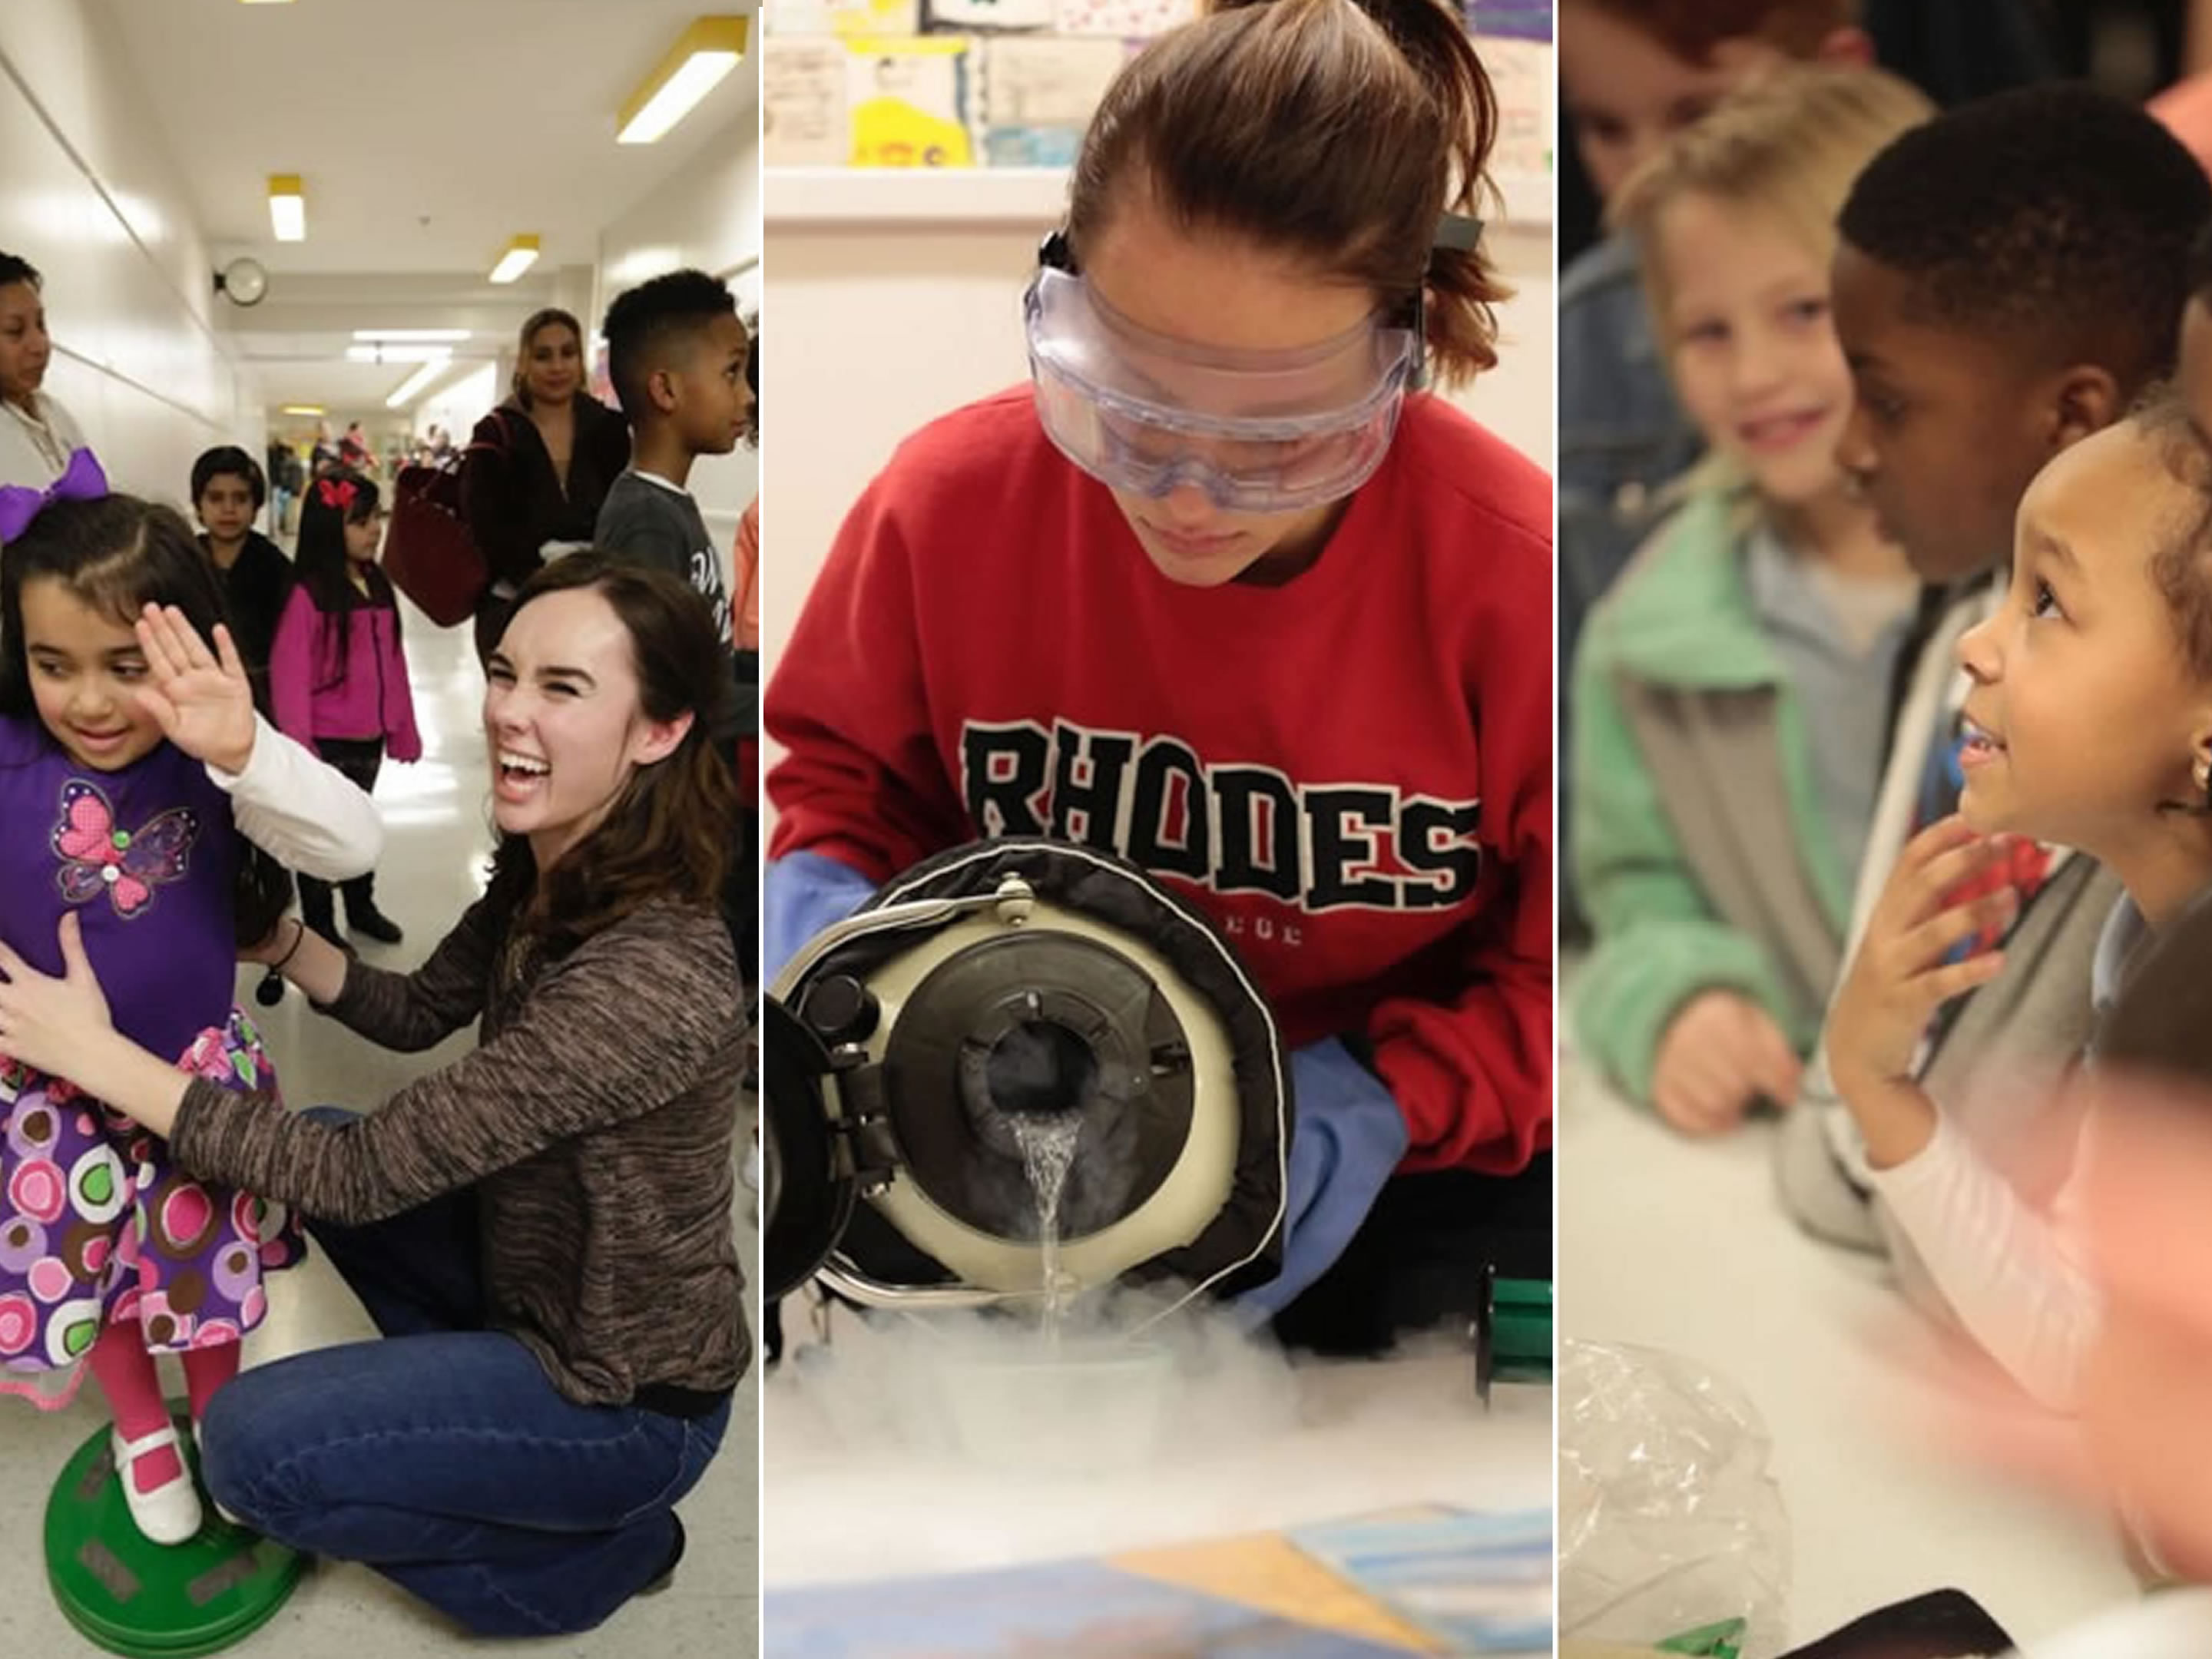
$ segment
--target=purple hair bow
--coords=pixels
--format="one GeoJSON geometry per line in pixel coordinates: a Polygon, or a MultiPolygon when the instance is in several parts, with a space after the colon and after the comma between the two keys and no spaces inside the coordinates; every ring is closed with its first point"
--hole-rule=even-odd
{"type": "Polygon", "coordinates": [[[16,541],[49,503],[58,500],[99,500],[110,493],[108,480],[90,450],[80,447],[73,452],[61,477],[45,490],[21,486],[0,486],[0,548],[16,541]]]}

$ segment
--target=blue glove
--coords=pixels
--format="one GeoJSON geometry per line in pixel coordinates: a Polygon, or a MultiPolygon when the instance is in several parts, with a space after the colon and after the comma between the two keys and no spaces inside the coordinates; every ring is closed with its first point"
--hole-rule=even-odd
{"type": "Polygon", "coordinates": [[[1334,1263],[1368,1215],[1377,1195],[1407,1152],[1409,1136],[1403,1115],[1382,1080],[1355,1059],[1341,1041],[1329,1038],[1291,1053],[1296,1118],[1290,1158],[1282,1270],[1275,1279],[1233,1298],[1228,1304],[1248,1328],[1264,1323],[1321,1277],[1334,1263]]]}
{"type": "Polygon", "coordinates": [[[763,948],[765,978],[771,983],[796,954],[819,933],[854,915],[875,892],[878,885],[864,874],[821,854],[798,851],[768,865],[763,890],[763,948]]]}

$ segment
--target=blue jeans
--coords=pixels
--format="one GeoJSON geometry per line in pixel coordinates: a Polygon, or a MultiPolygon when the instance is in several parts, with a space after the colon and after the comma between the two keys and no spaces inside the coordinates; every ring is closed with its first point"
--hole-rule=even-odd
{"type": "MultiPolygon", "coordinates": [[[[482,1636],[547,1636],[592,1629],[661,1574],[678,1537],[672,1507],[700,1479],[724,1437],[729,1405],[692,1420],[631,1407],[580,1407],[559,1395],[531,1352],[513,1336],[485,1329],[471,1195],[462,1193],[360,1229],[307,1223],[310,1232],[366,1306],[385,1340],[331,1347],[246,1371],[216,1395],[203,1422],[203,1467],[212,1495],[262,1534],[303,1553],[362,1562],[482,1636]]],[[[350,1115],[318,1107],[310,1115],[331,1122],[350,1115]]]]}

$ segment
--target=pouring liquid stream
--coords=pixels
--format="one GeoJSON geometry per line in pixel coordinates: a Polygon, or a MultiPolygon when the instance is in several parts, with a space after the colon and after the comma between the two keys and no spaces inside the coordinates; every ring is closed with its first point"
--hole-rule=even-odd
{"type": "Polygon", "coordinates": [[[1077,1110],[1042,1113],[1026,1113],[1011,1117],[1011,1127],[1022,1152],[1026,1176],[1036,1200],[1042,1261],[1042,1330],[1048,1351],[1055,1353],[1060,1350],[1064,1293],[1059,1267],[1060,1202],[1080,1134],[1082,1115],[1077,1110]]]}

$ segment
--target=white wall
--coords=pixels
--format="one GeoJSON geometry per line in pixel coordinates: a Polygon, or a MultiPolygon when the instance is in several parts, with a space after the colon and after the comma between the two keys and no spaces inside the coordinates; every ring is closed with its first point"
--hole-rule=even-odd
{"type": "MultiPolygon", "coordinates": [[[[726,276],[746,313],[759,310],[761,248],[757,112],[733,123],[702,158],[602,232],[589,326],[596,330],[612,299],[629,288],[665,271],[689,267],[726,276]]],[[[703,459],[694,470],[690,486],[725,553],[733,539],[737,519],[760,490],[760,456],[742,445],[731,457],[703,459]]]]}
{"type": "MultiPolygon", "coordinates": [[[[764,452],[769,458],[770,491],[763,501],[763,646],[771,670],[846,512],[901,439],[945,410],[1027,379],[1018,303],[1041,238],[1058,220],[1050,191],[995,179],[899,177],[852,180],[804,172],[769,172],[767,181],[768,268],[776,312],[772,332],[764,332],[764,452]],[[842,191],[856,206],[896,202],[901,190],[932,190],[947,217],[890,222],[834,217],[823,206],[824,193],[842,191]],[[1019,191],[1027,217],[1000,210],[988,198],[1007,200],[1019,191]],[[963,222],[959,202],[979,204],[963,222]]],[[[1491,231],[1502,272],[1516,292],[1501,310],[1500,364],[1454,399],[1548,471],[1553,460],[1553,270],[1549,227],[1491,231]]]]}
{"type": "Polygon", "coordinates": [[[465,445],[477,422],[500,401],[507,386],[497,363],[486,363],[422,399],[406,417],[412,433],[426,435],[433,424],[445,427],[457,446],[465,445]]]}
{"type": "Polygon", "coordinates": [[[257,394],[211,325],[212,268],[185,193],[118,47],[83,0],[7,0],[0,8],[0,246],[40,268],[56,349],[45,387],[75,415],[113,483],[123,489],[183,503],[194,458],[210,446],[233,441],[259,455],[265,424],[257,394]]]}

